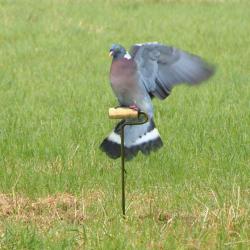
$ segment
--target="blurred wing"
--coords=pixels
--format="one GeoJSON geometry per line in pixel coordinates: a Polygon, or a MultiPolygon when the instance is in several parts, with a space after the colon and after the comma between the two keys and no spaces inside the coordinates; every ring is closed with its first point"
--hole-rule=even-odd
{"type": "Polygon", "coordinates": [[[145,87],[150,94],[159,98],[160,99],[165,99],[170,93],[173,86],[182,83],[187,83],[191,85],[196,84],[208,79],[214,72],[214,66],[207,63],[199,57],[173,47],[171,47],[157,43],[145,43],[132,46],[130,50],[131,57],[136,61],[140,78],[140,82],[144,84],[145,87]]]}

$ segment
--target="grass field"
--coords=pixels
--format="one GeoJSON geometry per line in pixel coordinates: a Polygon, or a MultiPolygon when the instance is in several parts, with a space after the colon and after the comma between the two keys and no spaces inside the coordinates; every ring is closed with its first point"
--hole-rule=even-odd
{"type": "Polygon", "coordinates": [[[45,0],[41,1],[23,0],[0,0],[0,249],[250,249],[250,91],[250,50],[249,41],[250,5],[248,1],[185,0],[153,1],[115,1],[45,0]],[[107,81],[110,63],[107,50],[112,43],[119,42],[128,47],[135,42],[156,41],[176,46],[202,56],[217,65],[217,75],[209,82],[197,88],[179,87],[163,102],[154,99],[155,120],[165,144],[161,150],[146,157],[139,155],[135,160],[127,163],[127,217],[124,221],[121,216],[120,191],[120,162],[108,159],[98,148],[100,143],[115,124],[107,118],[107,108],[118,105],[107,81]]]}

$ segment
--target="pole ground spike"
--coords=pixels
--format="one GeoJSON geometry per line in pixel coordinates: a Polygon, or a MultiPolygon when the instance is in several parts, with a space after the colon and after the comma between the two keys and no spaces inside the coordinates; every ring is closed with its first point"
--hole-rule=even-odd
{"type": "Polygon", "coordinates": [[[110,108],[109,111],[109,118],[112,119],[124,119],[126,120],[125,121],[122,125],[121,130],[121,174],[122,194],[122,210],[123,218],[125,218],[126,211],[125,210],[125,204],[126,200],[125,193],[125,172],[126,174],[125,165],[125,159],[124,134],[124,130],[126,125],[132,125],[130,126],[136,125],[140,125],[146,123],[148,120],[148,115],[144,112],[128,108],[124,108],[118,107],[120,108],[110,108]],[[136,120],[132,120],[126,121],[127,118],[137,118],[136,120]],[[142,115],[144,118],[143,120],[139,120],[139,119],[142,115]]]}

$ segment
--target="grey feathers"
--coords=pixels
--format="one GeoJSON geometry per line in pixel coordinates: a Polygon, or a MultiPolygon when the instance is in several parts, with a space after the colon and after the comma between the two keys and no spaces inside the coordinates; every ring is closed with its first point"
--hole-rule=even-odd
{"type": "Polygon", "coordinates": [[[133,59],[137,64],[140,81],[145,87],[149,93],[161,99],[166,98],[169,94],[174,85],[181,84],[179,83],[197,84],[207,79],[212,76],[215,70],[214,66],[207,63],[199,57],[183,51],[182,50],[157,43],[144,43],[146,44],[132,46],[130,52],[133,59]]]}
{"type": "MultiPolygon", "coordinates": [[[[132,159],[140,150],[143,154],[147,154],[153,151],[159,149],[163,144],[158,131],[155,127],[153,120],[153,107],[151,99],[155,96],[160,99],[164,99],[170,94],[173,87],[184,82],[190,85],[198,84],[206,80],[214,74],[215,68],[199,57],[176,48],[157,43],[147,43],[143,44],[137,44],[131,47],[130,51],[130,55],[126,52],[125,48],[117,44],[112,45],[110,52],[113,58],[110,71],[110,80],[111,86],[121,106],[125,107],[134,106],[147,113],[150,121],[145,124],[137,126],[125,126],[125,154],[126,159],[132,159]]],[[[121,156],[120,122],[113,131],[103,141],[100,147],[108,156],[115,159],[121,156]]]]}
{"type": "MultiPolygon", "coordinates": [[[[125,156],[126,160],[130,160],[137,155],[140,150],[144,155],[148,155],[152,151],[156,150],[163,146],[163,143],[152,119],[142,128],[141,126],[125,126],[125,138],[130,138],[125,143],[125,156]]],[[[116,128],[111,132],[107,138],[105,138],[99,148],[106,153],[110,158],[116,159],[121,156],[121,140],[120,136],[121,130],[121,126],[124,120],[117,124],[116,128]]]]}

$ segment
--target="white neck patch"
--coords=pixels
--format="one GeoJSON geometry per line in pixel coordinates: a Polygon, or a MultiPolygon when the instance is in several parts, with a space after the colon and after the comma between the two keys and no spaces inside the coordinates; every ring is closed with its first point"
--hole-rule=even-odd
{"type": "Polygon", "coordinates": [[[127,51],[126,54],[125,53],[124,58],[129,59],[131,59],[131,56],[127,51]]]}

